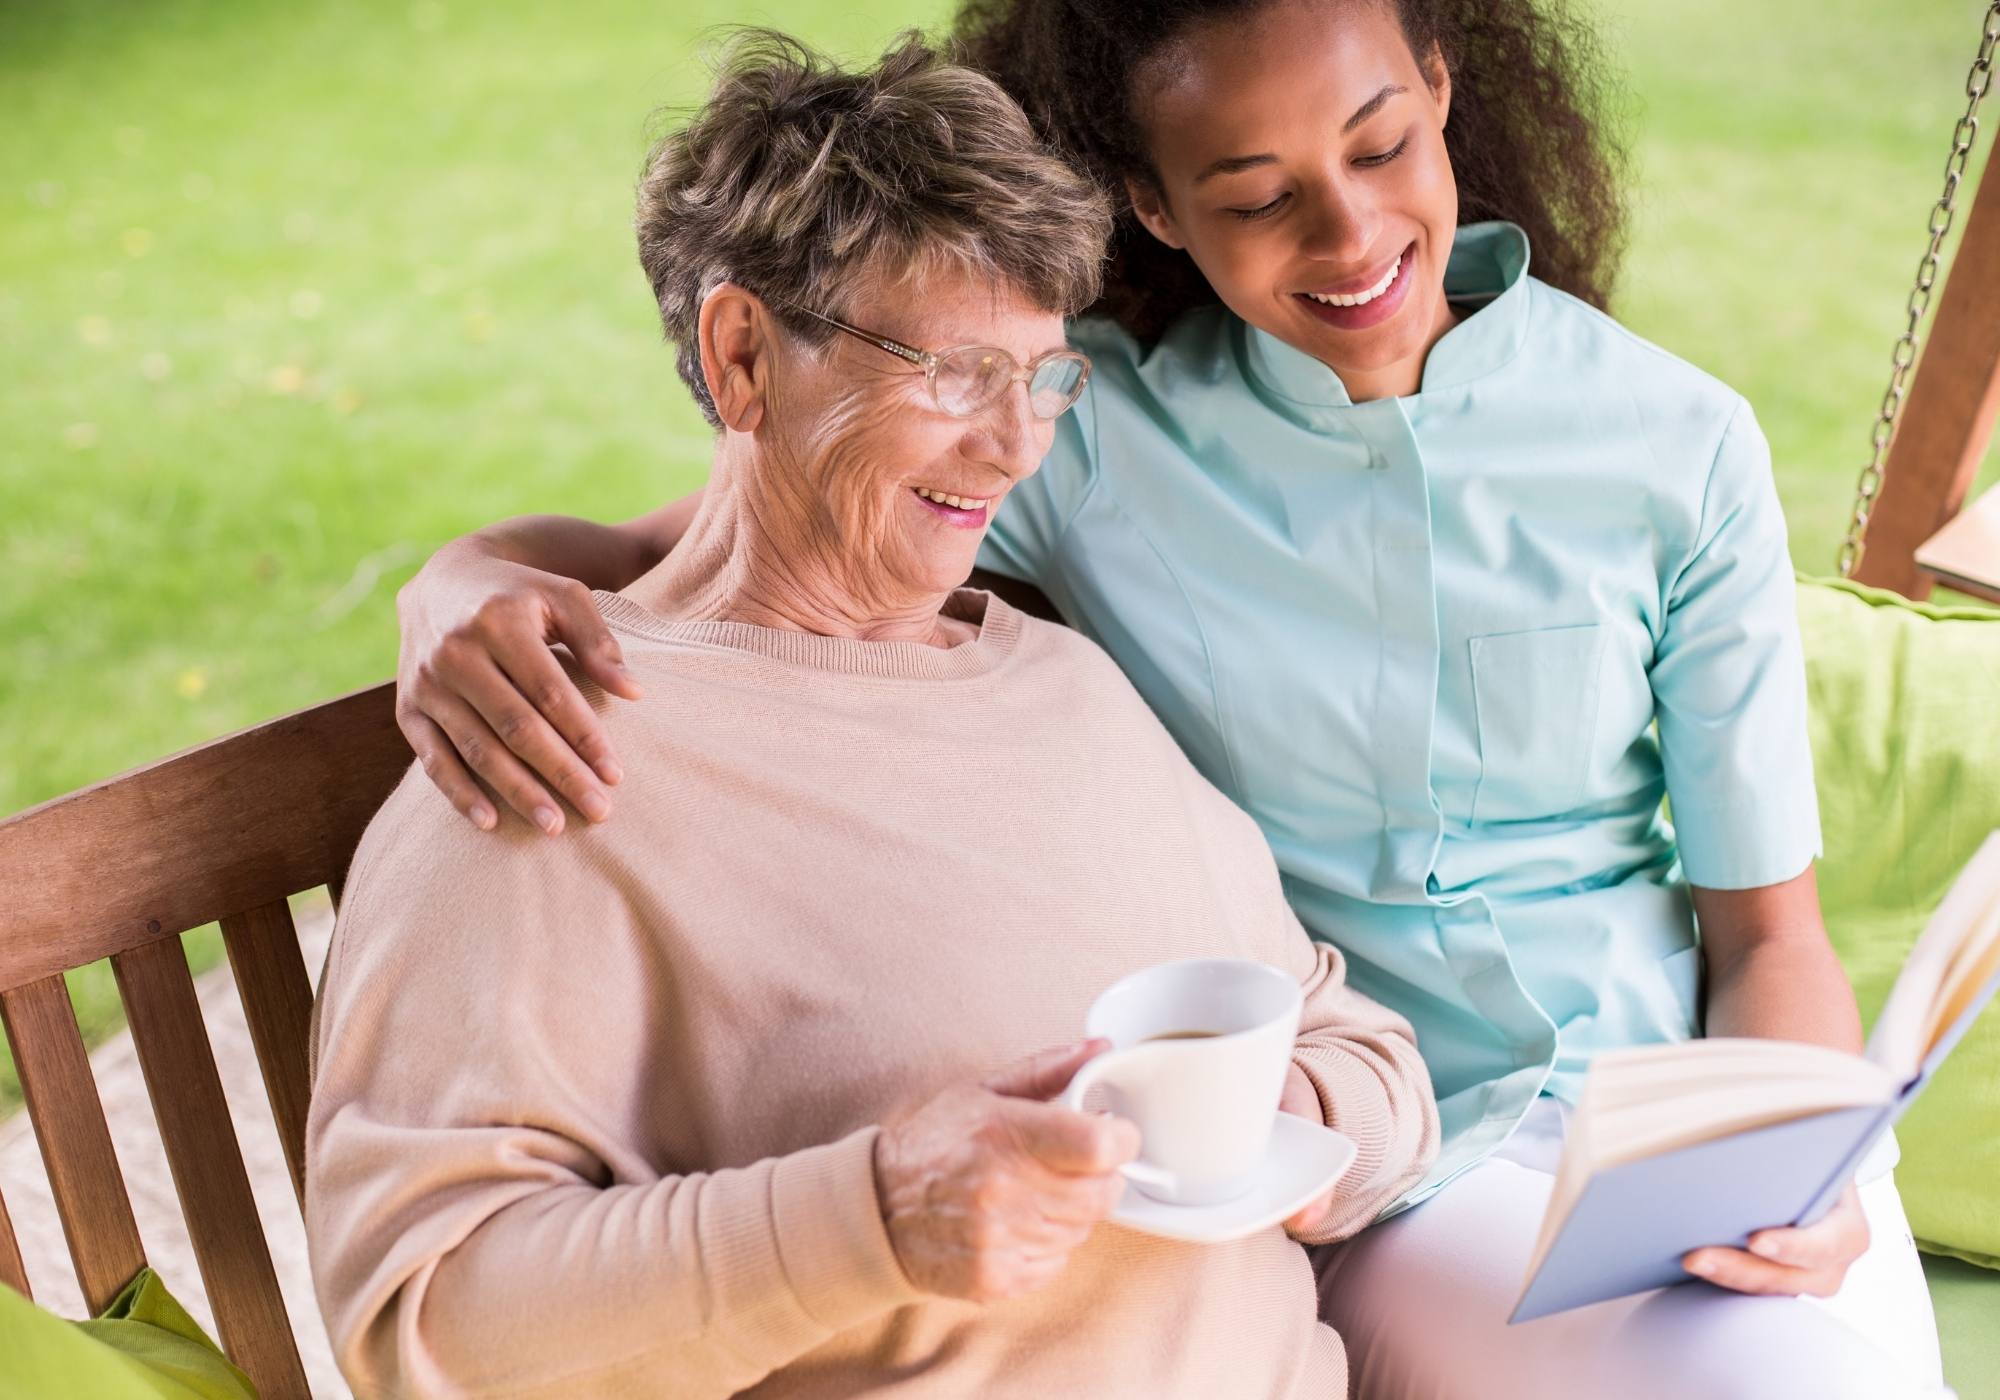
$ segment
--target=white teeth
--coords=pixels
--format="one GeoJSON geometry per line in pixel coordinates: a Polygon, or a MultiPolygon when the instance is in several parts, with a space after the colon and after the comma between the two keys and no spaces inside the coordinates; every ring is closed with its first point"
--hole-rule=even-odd
{"type": "Polygon", "coordinates": [[[1306,293],[1308,297],[1324,304],[1347,307],[1362,305],[1382,295],[1394,281],[1401,267],[1402,259],[1401,254],[1382,280],[1374,287],[1361,293],[1351,295],[1306,293]]]}
{"type": "Polygon", "coordinates": [[[915,488],[918,496],[958,509],[971,511],[983,508],[989,503],[990,498],[963,498],[935,491],[930,488],[915,488]]]}

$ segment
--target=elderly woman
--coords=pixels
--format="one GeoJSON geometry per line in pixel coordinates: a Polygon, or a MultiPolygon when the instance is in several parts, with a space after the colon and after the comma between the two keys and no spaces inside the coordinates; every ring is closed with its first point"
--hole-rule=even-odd
{"type": "Polygon", "coordinates": [[[655,150],[640,193],[640,249],[684,378],[717,429],[711,484],[682,549],[620,594],[597,597],[647,698],[615,709],[590,695],[623,752],[645,756],[615,824],[573,824],[553,842],[520,821],[482,835],[414,769],[373,823],[357,855],[323,992],[306,1180],[315,1277],[343,1369],[361,1393],[436,1394],[1343,1396],[1344,1353],[1317,1315],[1307,1256],[1282,1230],[1203,1247],[1103,1226],[1138,1144],[1131,1124],[1050,1102],[1102,1042],[1073,1043],[1093,996],[1134,969],[1196,954],[1257,958],[1297,975],[1305,1003],[1284,1104],[1355,1137],[1361,1157],[1334,1191],[1286,1223],[1298,1240],[1345,1238],[1421,1177],[1437,1148],[1437,1115],[1407,1022],[1345,987],[1340,954],[1303,934],[1256,825],[1200,777],[1108,657],[1083,638],[961,589],[997,503],[1036,467],[1089,370],[1064,344],[1062,318],[1094,295],[1107,214],[1099,196],[1042,148],[998,88],[909,41],[868,74],[842,74],[768,35],[736,46],[704,111],[655,150]]]}

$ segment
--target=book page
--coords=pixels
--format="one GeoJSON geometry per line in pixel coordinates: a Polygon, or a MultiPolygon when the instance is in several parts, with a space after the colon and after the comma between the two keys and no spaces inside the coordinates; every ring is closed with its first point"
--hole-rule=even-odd
{"type": "Polygon", "coordinates": [[[1947,975],[1942,1003],[1933,1014],[1924,1044],[1926,1058],[1943,1034],[1969,1010],[2000,967],[2000,898],[1996,898],[1986,914],[1983,925],[1966,944],[1947,975]]]}
{"type": "Polygon", "coordinates": [[[1944,1009],[1954,1003],[1948,981],[1967,941],[1978,938],[2000,898],[2000,831],[1989,835],[1951,887],[1916,942],[1879,1015],[1868,1042],[1867,1057],[1904,1081],[1914,1076],[1942,1027],[1949,1027],[1950,1019],[1940,1020],[1944,1009]]]}
{"type": "Polygon", "coordinates": [[[1637,1101],[1665,1106],[1717,1088],[1753,1082],[1772,1085],[1774,1108],[1794,1102],[1793,1090],[1783,1086],[1854,1081],[1858,1072],[1871,1087],[1881,1078],[1860,1056],[1829,1047],[1806,1043],[1739,1037],[1716,1037],[1602,1053],[1593,1060],[1585,1089],[1593,1112],[1615,1110],[1637,1101]]]}
{"type": "Polygon", "coordinates": [[[1831,1072],[1776,1082],[1738,1081],[1664,1101],[1635,1101],[1599,1114],[1594,1124],[1596,1148],[1589,1166],[1598,1170],[1761,1127],[1835,1109],[1887,1103],[1894,1097],[1898,1082],[1884,1071],[1855,1056],[1844,1056],[1846,1065],[1831,1072]]]}

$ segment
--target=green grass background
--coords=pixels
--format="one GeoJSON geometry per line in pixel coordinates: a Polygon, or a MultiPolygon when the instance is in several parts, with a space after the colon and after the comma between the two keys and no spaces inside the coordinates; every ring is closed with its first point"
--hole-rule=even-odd
{"type": "MultiPolygon", "coordinates": [[[[207,738],[385,677],[394,668],[393,592],[438,542],[493,518],[530,510],[630,516],[694,486],[705,470],[707,436],[673,373],[631,248],[628,207],[652,112],[700,93],[699,38],[722,22],[770,22],[851,57],[871,54],[900,25],[934,23],[947,11],[933,0],[529,4],[516,0],[287,4],[259,0],[51,0],[0,7],[0,814],[18,809],[207,738]]],[[[1984,3],[1862,0],[1604,0],[1590,7],[1628,80],[1638,219],[1618,313],[1637,330],[1719,375],[1750,396],[1770,437],[1799,564],[1829,570],[1914,268],[1984,3]]],[[[93,1038],[117,1023],[116,996],[101,965],[72,979],[81,1017],[93,1038]]],[[[15,1101],[11,1067],[0,1055],[0,1114],[15,1101]]],[[[217,958],[214,935],[189,939],[198,964],[217,958]]]]}

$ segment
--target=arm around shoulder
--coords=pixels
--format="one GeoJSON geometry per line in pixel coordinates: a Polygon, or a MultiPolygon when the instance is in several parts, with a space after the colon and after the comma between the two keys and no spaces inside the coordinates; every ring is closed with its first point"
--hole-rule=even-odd
{"type": "Polygon", "coordinates": [[[399,650],[396,711],[399,726],[431,779],[466,819],[487,830],[498,824],[493,795],[553,836],[567,821],[551,790],[594,822],[610,816],[609,788],[619,783],[623,771],[590,705],[554,658],[552,644],[566,645],[586,675],[610,695],[633,701],[642,693],[623,663],[622,649],[598,612],[590,589],[618,590],[649,570],[684,533],[700,502],[699,492],[620,526],[554,516],[519,517],[445,544],[398,593],[399,650]]]}
{"type": "Polygon", "coordinates": [[[453,540],[439,550],[473,554],[576,580],[589,588],[617,591],[636,580],[660,562],[682,538],[700,506],[703,492],[699,490],[624,522],[605,524],[580,518],[549,514],[525,515],[500,521],[453,540]]]}

